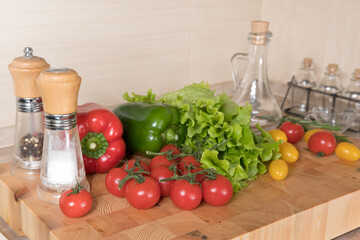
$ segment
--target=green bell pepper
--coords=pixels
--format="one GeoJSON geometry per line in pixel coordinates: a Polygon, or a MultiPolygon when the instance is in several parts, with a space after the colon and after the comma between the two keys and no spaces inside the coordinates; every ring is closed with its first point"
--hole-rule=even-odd
{"type": "Polygon", "coordinates": [[[184,142],[187,132],[186,127],[180,123],[180,113],[176,108],[169,105],[158,103],[153,104],[149,103],[126,103],[115,108],[113,112],[116,114],[121,121],[124,127],[124,132],[123,137],[126,143],[126,150],[130,153],[137,153],[146,154],[146,151],[157,152],[166,144],[174,144],[178,146],[184,142]]]}

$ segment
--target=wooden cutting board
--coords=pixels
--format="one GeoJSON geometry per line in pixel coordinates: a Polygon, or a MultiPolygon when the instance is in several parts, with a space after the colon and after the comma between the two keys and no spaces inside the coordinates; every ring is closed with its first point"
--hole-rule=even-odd
{"type": "MultiPolygon", "coordinates": [[[[289,165],[289,176],[279,183],[271,179],[268,174],[261,176],[242,191],[234,195],[233,199],[226,206],[218,207],[212,207],[203,202],[199,207],[191,211],[183,211],[174,206],[169,198],[163,198],[154,208],[147,210],[138,210],[130,206],[125,199],[116,197],[108,193],[104,184],[105,174],[96,174],[88,176],[94,201],[91,212],[82,218],[76,219],[71,219],[64,216],[57,205],[43,202],[36,197],[36,187],[39,181],[23,181],[11,176],[9,172],[9,163],[0,165],[0,215],[17,233],[26,235],[30,239],[78,239],[189,239],[287,239],[330,239],[347,232],[360,226],[360,162],[347,162],[339,160],[335,155],[327,157],[317,158],[307,151],[305,142],[301,141],[296,146],[300,153],[300,157],[297,162],[289,165]]],[[[0,149],[0,157],[11,159],[11,148],[0,149]]],[[[355,141],[356,146],[360,146],[359,141],[355,141]]]]}

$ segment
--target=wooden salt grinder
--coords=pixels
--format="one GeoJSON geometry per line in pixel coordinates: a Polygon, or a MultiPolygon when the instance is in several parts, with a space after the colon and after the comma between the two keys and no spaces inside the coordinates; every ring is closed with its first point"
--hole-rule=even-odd
{"type": "Polygon", "coordinates": [[[36,81],[39,91],[43,101],[44,112],[48,114],[55,115],[62,115],[69,114],[73,113],[77,111],[77,103],[79,90],[81,82],[81,77],[74,70],[67,68],[53,68],[46,70],[42,71],[36,81]]]}

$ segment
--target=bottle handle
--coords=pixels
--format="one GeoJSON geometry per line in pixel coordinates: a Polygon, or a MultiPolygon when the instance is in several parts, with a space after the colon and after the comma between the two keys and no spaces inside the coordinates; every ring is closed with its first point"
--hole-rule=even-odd
{"type": "Polygon", "coordinates": [[[231,59],[232,70],[232,74],[233,80],[235,83],[237,88],[240,85],[241,81],[239,74],[238,61],[241,60],[247,61],[248,57],[248,55],[247,53],[243,53],[239,52],[239,53],[234,54],[231,59]]]}

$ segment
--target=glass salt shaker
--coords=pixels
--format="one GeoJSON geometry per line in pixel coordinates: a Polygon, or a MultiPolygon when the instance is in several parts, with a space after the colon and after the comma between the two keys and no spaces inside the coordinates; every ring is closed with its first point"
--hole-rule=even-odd
{"type": "Polygon", "coordinates": [[[232,99],[234,102],[240,105],[244,105],[248,103],[252,105],[251,118],[251,127],[256,131],[255,125],[259,123],[261,127],[267,130],[276,127],[282,116],[281,110],[277,102],[270,89],[267,73],[267,51],[272,33],[268,30],[269,22],[265,21],[252,21],[251,26],[251,31],[248,38],[249,44],[249,53],[237,53],[231,58],[232,68],[232,73],[236,86],[235,94],[232,99]],[[239,72],[239,60],[248,61],[243,79],[240,79],[239,72]]]}
{"type": "Polygon", "coordinates": [[[360,69],[355,69],[353,76],[350,80],[350,82],[347,86],[344,93],[345,96],[355,101],[350,101],[350,99],[347,103],[348,108],[356,110],[358,112],[356,120],[352,123],[350,128],[356,132],[360,132],[360,69]]]}
{"type": "Polygon", "coordinates": [[[9,64],[9,69],[11,73],[14,85],[16,100],[16,119],[15,126],[14,147],[13,158],[10,170],[11,174],[17,177],[25,179],[39,179],[40,165],[42,157],[42,152],[44,125],[42,100],[36,86],[36,79],[42,70],[49,68],[50,66],[42,57],[33,56],[33,49],[27,46],[24,50],[24,56],[16,58],[9,64]]]}
{"type": "MultiPolygon", "coordinates": [[[[340,94],[342,93],[344,89],[341,81],[339,75],[340,70],[339,69],[337,64],[329,64],[323,78],[322,78],[321,82],[317,88],[319,90],[324,93],[333,94],[340,94]]],[[[321,107],[325,109],[335,109],[340,107],[339,104],[337,106],[335,99],[333,95],[321,94],[318,93],[316,98],[315,105],[319,107],[321,107]]]]}
{"type": "Polygon", "coordinates": [[[308,91],[302,88],[314,88],[316,86],[317,80],[314,70],[313,65],[313,60],[310,58],[304,58],[302,63],[298,74],[293,78],[293,82],[296,86],[303,87],[301,88],[296,87],[292,88],[291,99],[291,111],[296,114],[301,116],[305,116],[308,110],[311,109],[313,100],[312,101],[313,95],[310,91],[308,91]]]}
{"type": "Polygon", "coordinates": [[[88,192],[90,187],[87,180],[81,150],[81,146],[78,132],[76,110],[77,112],[77,101],[81,80],[80,76],[74,70],[67,68],[52,68],[41,72],[36,82],[44,103],[45,121],[43,156],[40,173],[40,183],[37,188],[37,192],[38,196],[41,200],[53,203],[58,203],[61,193],[67,189],[75,187],[78,181],[88,192]]]}

